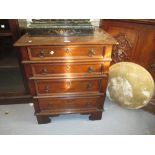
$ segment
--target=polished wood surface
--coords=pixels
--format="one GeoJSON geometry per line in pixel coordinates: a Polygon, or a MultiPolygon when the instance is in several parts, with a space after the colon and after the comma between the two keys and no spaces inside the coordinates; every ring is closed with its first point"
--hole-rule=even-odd
{"type": "Polygon", "coordinates": [[[36,46],[45,45],[64,45],[104,45],[102,44],[109,45],[118,43],[116,41],[116,40],[107,33],[101,29],[96,29],[94,33],[94,35],[84,36],[79,36],[61,37],[55,37],[47,36],[33,37],[26,34],[19,39],[15,44],[15,46],[31,46],[38,45],[36,46]]]}
{"type": "MultiPolygon", "coordinates": [[[[148,70],[151,74],[155,81],[155,20],[143,19],[127,20],[123,20],[117,19],[119,20],[101,20],[100,24],[100,28],[104,29],[105,30],[115,38],[119,43],[119,45],[114,45],[113,47],[113,51],[112,56],[113,62],[111,63],[116,63],[122,61],[130,61],[138,64],[142,66],[148,70]]],[[[153,98],[150,103],[145,109],[151,112],[153,112],[153,110],[155,115],[155,101],[153,98]]]]}
{"type": "Polygon", "coordinates": [[[105,32],[101,30],[97,30],[93,36],[85,36],[61,37],[32,37],[25,35],[18,40],[15,44],[15,46],[21,46],[20,49],[22,56],[22,63],[24,67],[30,92],[33,97],[35,112],[38,122],[39,123],[46,123],[50,122],[49,116],[54,117],[61,114],[77,113],[84,114],[89,114],[89,120],[98,120],[102,118],[102,114],[104,101],[105,97],[105,93],[107,85],[108,72],[111,60],[111,55],[112,45],[118,43],[112,37],[105,32]],[[72,42],[64,42],[66,39],[72,42]],[[31,40],[29,44],[27,40],[31,40]]]}

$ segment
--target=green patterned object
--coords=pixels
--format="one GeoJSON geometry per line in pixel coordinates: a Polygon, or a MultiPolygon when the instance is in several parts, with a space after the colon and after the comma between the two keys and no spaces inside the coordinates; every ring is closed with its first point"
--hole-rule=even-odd
{"type": "Polygon", "coordinates": [[[139,65],[134,63],[128,62],[119,62],[121,63],[117,63],[111,66],[109,72],[109,78],[107,92],[107,96],[115,102],[124,107],[131,109],[136,109],[141,108],[147,105],[154,94],[154,91],[155,87],[153,79],[151,75],[146,69],[139,65]]]}
{"type": "Polygon", "coordinates": [[[74,36],[78,35],[82,36],[89,35],[93,35],[95,29],[93,25],[91,23],[89,19],[37,19],[39,20],[35,19],[35,20],[33,19],[27,27],[27,31],[29,35],[34,36],[38,36],[42,35],[49,36],[74,36]]]}

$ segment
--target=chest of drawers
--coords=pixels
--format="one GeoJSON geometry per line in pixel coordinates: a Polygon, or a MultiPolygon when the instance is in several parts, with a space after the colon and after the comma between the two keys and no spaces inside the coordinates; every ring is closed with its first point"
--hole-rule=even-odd
{"type": "Polygon", "coordinates": [[[19,39],[14,45],[19,47],[22,58],[22,63],[24,66],[25,71],[30,92],[33,98],[35,114],[39,123],[46,123],[50,122],[50,118],[62,114],[68,114],[73,113],[88,114],[90,120],[100,120],[102,116],[103,107],[107,82],[108,74],[108,70],[110,65],[111,59],[111,53],[112,45],[117,43],[111,36],[101,29],[96,29],[94,35],[88,36],[81,36],[61,37],[43,36],[33,37],[26,34],[19,39]]]}

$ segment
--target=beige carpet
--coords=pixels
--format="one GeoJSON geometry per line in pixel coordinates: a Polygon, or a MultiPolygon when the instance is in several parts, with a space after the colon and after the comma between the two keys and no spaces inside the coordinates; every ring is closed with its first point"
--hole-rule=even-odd
{"type": "Polygon", "coordinates": [[[149,113],[142,110],[130,110],[124,109],[120,107],[106,99],[105,106],[105,111],[103,114],[102,120],[98,121],[89,121],[87,115],[71,114],[73,115],[62,115],[58,117],[53,118],[51,123],[42,125],[38,125],[35,117],[33,108],[31,104],[9,105],[0,105],[0,135],[13,134],[32,134],[36,135],[45,134],[58,134],[56,135],[63,134],[67,134],[75,135],[73,134],[84,135],[82,134],[90,135],[94,134],[96,135],[100,134],[104,135],[105,134],[120,135],[125,134],[129,135],[148,134],[155,134],[155,116],[149,113]]]}

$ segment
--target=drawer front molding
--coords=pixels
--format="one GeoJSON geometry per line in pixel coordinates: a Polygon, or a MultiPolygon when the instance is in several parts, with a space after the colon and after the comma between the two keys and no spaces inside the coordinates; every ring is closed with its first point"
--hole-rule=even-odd
{"type": "Polygon", "coordinates": [[[97,108],[101,109],[102,107],[102,101],[103,97],[86,97],[84,98],[51,98],[53,99],[49,98],[46,98],[38,99],[39,105],[41,110],[51,110],[68,109],[81,109],[85,108],[83,109],[92,108],[97,108]]]}
{"type": "Polygon", "coordinates": [[[54,93],[60,93],[77,92],[86,92],[88,91],[99,92],[100,90],[101,79],[67,79],[63,80],[35,80],[35,84],[37,92],[40,95],[46,95],[54,93]]]}
{"type": "Polygon", "coordinates": [[[105,47],[101,46],[61,46],[63,47],[57,46],[39,46],[41,47],[36,46],[38,47],[32,47],[28,48],[28,53],[30,61],[31,60],[45,60],[62,59],[79,59],[91,58],[89,59],[96,58],[103,58],[105,53],[105,47]]]}

